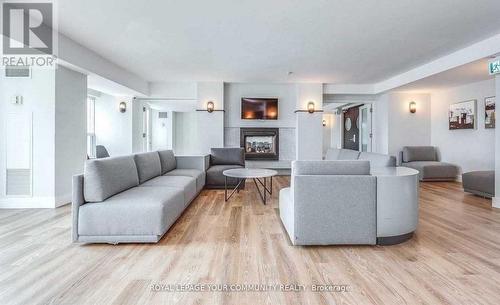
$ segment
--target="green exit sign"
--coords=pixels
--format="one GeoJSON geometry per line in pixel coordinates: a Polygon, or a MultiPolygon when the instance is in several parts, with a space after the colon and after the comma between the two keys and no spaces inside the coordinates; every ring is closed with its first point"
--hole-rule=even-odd
{"type": "Polygon", "coordinates": [[[497,60],[490,61],[489,64],[489,73],[490,75],[499,74],[500,72],[500,59],[495,59],[497,60]]]}

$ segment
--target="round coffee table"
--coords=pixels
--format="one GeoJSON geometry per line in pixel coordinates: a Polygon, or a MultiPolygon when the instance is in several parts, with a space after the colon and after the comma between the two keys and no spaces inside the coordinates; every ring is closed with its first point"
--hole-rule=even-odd
{"type": "Polygon", "coordinates": [[[223,171],[223,175],[225,176],[225,201],[229,200],[235,192],[239,191],[240,186],[242,182],[246,179],[253,179],[261,199],[265,205],[266,203],[266,194],[272,195],[272,177],[277,175],[277,171],[268,169],[248,168],[237,168],[223,171]],[[229,197],[227,193],[227,177],[235,178],[239,179],[239,182],[229,195],[229,197]],[[267,178],[270,178],[270,188],[267,187],[267,178]],[[263,193],[260,189],[258,183],[263,187],[263,193]]]}

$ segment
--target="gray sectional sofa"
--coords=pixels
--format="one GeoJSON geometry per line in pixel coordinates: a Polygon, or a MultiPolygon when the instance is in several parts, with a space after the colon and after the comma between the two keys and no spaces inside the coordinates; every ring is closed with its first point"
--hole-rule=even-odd
{"type": "Polygon", "coordinates": [[[173,152],[169,150],[109,158],[86,160],[84,174],[73,176],[72,220],[73,224],[72,238],[74,242],[95,243],[139,243],[158,242],[161,238],[174,223],[205,185],[205,173],[208,166],[208,156],[174,156],[173,152]]]}
{"type": "MultiPolygon", "coordinates": [[[[210,155],[210,164],[206,174],[207,175],[206,184],[206,188],[213,189],[224,189],[225,185],[225,177],[222,172],[229,169],[241,168],[245,168],[245,152],[243,148],[212,148],[210,155]]],[[[239,183],[239,179],[228,177],[227,180],[227,186],[230,188],[234,188],[239,183]]],[[[245,180],[239,185],[242,190],[245,186],[245,180]]]]}
{"type": "Polygon", "coordinates": [[[400,153],[400,159],[401,165],[407,167],[415,169],[419,171],[419,177],[420,181],[455,181],[460,173],[460,169],[457,165],[446,163],[441,161],[439,152],[437,148],[432,146],[406,146],[400,153]]]}
{"type": "Polygon", "coordinates": [[[396,167],[396,158],[393,156],[382,154],[367,152],[361,152],[353,150],[345,149],[330,148],[327,151],[325,158],[325,160],[331,161],[338,160],[364,160],[369,161],[372,168],[385,167],[396,167]]]}

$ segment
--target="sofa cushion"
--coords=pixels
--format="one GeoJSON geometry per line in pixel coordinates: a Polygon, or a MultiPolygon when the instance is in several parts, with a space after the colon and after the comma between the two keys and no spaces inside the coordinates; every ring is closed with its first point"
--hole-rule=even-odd
{"type": "Polygon", "coordinates": [[[180,176],[191,177],[196,179],[196,186],[197,192],[201,191],[205,185],[205,181],[206,177],[205,172],[200,170],[194,169],[175,169],[166,173],[165,176],[180,176]]]}
{"type": "Polygon", "coordinates": [[[243,148],[211,148],[210,163],[212,165],[238,165],[245,166],[245,161],[244,152],[243,148]]]}
{"type": "Polygon", "coordinates": [[[100,202],[118,193],[138,185],[139,181],[136,164],[132,156],[122,156],[118,157],[114,157],[101,159],[95,159],[87,160],[84,167],[84,197],[86,202],[100,202]]]}
{"type": "Polygon", "coordinates": [[[340,152],[340,149],[334,148],[329,148],[327,151],[325,156],[325,160],[338,160],[340,152]]]}
{"type": "Polygon", "coordinates": [[[172,150],[162,150],[158,152],[161,164],[161,174],[163,175],[168,172],[173,170],[176,169],[177,165],[176,163],[176,159],[172,150]]]}
{"type": "Polygon", "coordinates": [[[456,165],[443,162],[431,161],[415,161],[413,162],[403,163],[402,166],[413,168],[419,171],[419,176],[420,180],[455,180],[458,175],[460,170],[456,165]]]}
{"type": "Polygon", "coordinates": [[[197,193],[196,188],[196,179],[191,177],[183,176],[160,176],[152,179],[140,185],[140,187],[164,187],[181,189],[184,195],[184,202],[186,206],[193,200],[197,193]]]}
{"type": "Polygon", "coordinates": [[[438,161],[437,153],[435,147],[431,146],[405,146],[403,149],[403,162],[422,161],[438,161]]]}
{"type": "MultiPolygon", "coordinates": [[[[214,165],[209,168],[206,173],[206,181],[207,186],[221,186],[223,187],[225,183],[225,176],[223,175],[223,171],[225,170],[237,168],[241,168],[244,166],[234,165],[214,165]]],[[[238,184],[239,180],[240,179],[229,177],[227,179],[228,186],[234,186],[238,184]]]]}
{"type": "Polygon", "coordinates": [[[338,157],[338,160],[357,160],[359,157],[360,152],[358,151],[347,149],[340,149],[338,157]]]}
{"type": "Polygon", "coordinates": [[[141,184],[148,180],[161,175],[161,164],[158,152],[148,152],[144,153],[134,154],[134,159],[136,163],[139,179],[139,181],[141,184]]]}
{"type": "Polygon", "coordinates": [[[335,161],[292,161],[292,175],[370,175],[370,161],[348,160],[339,160],[335,161]]]}
{"type": "Polygon", "coordinates": [[[181,214],[185,208],[183,194],[180,189],[172,188],[157,188],[135,187],[109,198],[105,201],[97,203],[86,203],[80,207],[78,216],[79,222],[78,231],[78,235],[101,236],[140,235],[163,235],[181,214]]]}
{"type": "Polygon", "coordinates": [[[361,152],[359,156],[359,160],[366,160],[370,161],[370,166],[371,168],[384,167],[396,167],[396,158],[393,156],[382,154],[366,152],[361,152]]]}
{"type": "Polygon", "coordinates": [[[462,181],[464,190],[478,194],[483,196],[492,197],[495,195],[495,171],[474,171],[472,172],[464,173],[462,176],[462,181]]]}

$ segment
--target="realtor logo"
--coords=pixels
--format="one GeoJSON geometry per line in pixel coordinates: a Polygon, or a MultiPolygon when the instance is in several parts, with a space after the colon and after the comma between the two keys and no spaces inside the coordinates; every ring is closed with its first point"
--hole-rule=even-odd
{"type": "Polygon", "coordinates": [[[53,27],[53,3],[4,2],[2,5],[2,20],[3,48],[3,55],[38,54],[52,55],[54,50],[53,27]]]}

